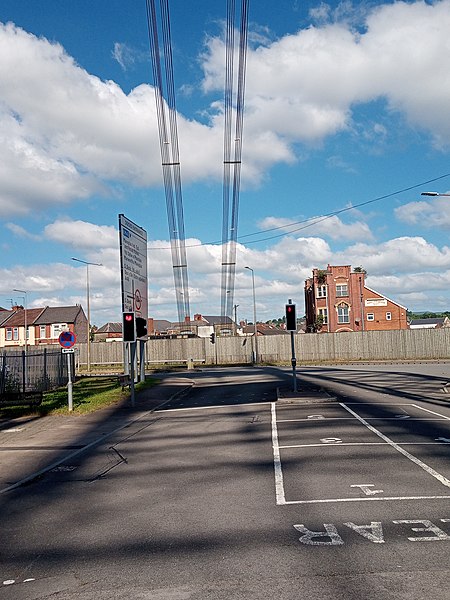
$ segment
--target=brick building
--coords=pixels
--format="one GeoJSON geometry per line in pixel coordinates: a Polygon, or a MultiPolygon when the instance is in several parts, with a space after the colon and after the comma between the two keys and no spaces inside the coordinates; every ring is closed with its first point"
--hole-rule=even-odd
{"type": "Polygon", "coordinates": [[[330,332],[353,331],[388,330],[408,329],[407,309],[365,285],[365,273],[352,271],[350,266],[328,266],[326,270],[314,269],[312,276],[305,281],[305,289],[306,331],[311,332],[330,332]]]}

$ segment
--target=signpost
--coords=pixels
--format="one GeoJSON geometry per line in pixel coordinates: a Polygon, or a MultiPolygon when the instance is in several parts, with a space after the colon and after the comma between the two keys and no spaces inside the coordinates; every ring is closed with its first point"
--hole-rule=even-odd
{"type": "Polygon", "coordinates": [[[76,342],[76,336],[73,332],[65,331],[60,334],[58,341],[62,348],[62,353],[67,354],[68,382],[67,386],[68,388],[68,409],[70,413],[73,409],[73,395],[72,372],[72,361],[71,357],[74,353],[74,349],[73,347],[76,342]]]}
{"type": "MultiPolygon", "coordinates": [[[[122,298],[122,313],[134,313],[135,319],[144,319],[146,324],[148,317],[148,301],[147,292],[148,288],[147,265],[147,232],[142,228],[127,218],[123,214],[119,214],[119,230],[122,298]]],[[[130,371],[129,364],[132,363],[131,392],[131,403],[134,407],[134,367],[137,342],[129,342],[124,351],[124,358],[128,353],[128,347],[130,356],[124,362],[124,370],[127,375],[130,371]]],[[[138,337],[140,345],[140,381],[145,380],[145,336],[138,337]]]]}

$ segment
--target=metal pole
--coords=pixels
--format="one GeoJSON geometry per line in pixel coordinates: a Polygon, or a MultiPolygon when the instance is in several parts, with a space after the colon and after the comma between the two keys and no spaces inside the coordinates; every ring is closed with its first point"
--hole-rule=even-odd
{"type": "Polygon", "coordinates": [[[72,257],[72,260],[82,263],[86,265],[86,281],[87,303],[87,371],[90,372],[91,365],[90,358],[90,304],[90,297],[89,274],[89,265],[98,266],[103,266],[102,263],[95,263],[86,261],[76,258],[72,257]]]}
{"type": "Polygon", "coordinates": [[[16,289],[12,290],[17,292],[24,293],[24,353],[25,351],[23,366],[24,371],[23,376],[23,381],[24,393],[28,384],[27,363],[27,291],[16,289]]]}
{"type": "Polygon", "coordinates": [[[71,358],[72,354],[71,353],[67,353],[67,358],[68,378],[68,382],[67,386],[68,390],[68,408],[69,412],[73,412],[73,387],[71,373],[72,369],[71,366],[71,358]]]}
{"type": "Polygon", "coordinates": [[[89,374],[91,368],[90,353],[90,299],[89,276],[89,265],[87,262],[86,267],[86,278],[87,300],[87,370],[89,374]]]}
{"type": "Polygon", "coordinates": [[[130,388],[131,406],[134,407],[135,405],[135,386],[134,382],[135,376],[135,368],[136,350],[137,342],[130,342],[130,354],[131,352],[130,361],[130,388]]]}
{"type": "Polygon", "coordinates": [[[254,338],[255,360],[255,364],[259,363],[258,362],[258,351],[257,332],[256,309],[255,283],[254,280],[254,270],[247,266],[245,268],[251,271],[252,275],[252,279],[253,301],[253,307],[254,329],[254,338]]]}
{"type": "Polygon", "coordinates": [[[291,352],[292,358],[291,358],[293,377],[293,391],[297,393],[297,388],[296,367],[296,360],[295,351],[294,336],[294,332],[292,331],[290,332],[291,336],[291,352]]]}

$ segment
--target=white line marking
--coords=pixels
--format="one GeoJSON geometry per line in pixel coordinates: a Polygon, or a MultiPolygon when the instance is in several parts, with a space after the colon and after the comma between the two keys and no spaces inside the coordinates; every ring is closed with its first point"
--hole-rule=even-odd
{"type": "Polygon", "coordinates": [[[371,425],[365,420],[343,403],[338,403],[344,408],[353,415],[359,421],[367,427],[371,431],[408,459],[421,468],[445,486],[450,488],[450,481],[429,466],[405,450],[404,449],[371,425]]]}
{"type": "Polygon", "coordinates": [[[279,448],[276,421],[276,412],[275,403],[271,403],[272,427],[272,441],[274,461],[275,482],[276,498],[276,505],[282,505],[286,504],[284,489],[283,478],[279,448]]]}
{"type": "Polygon", "coordinates": [[[257,407],[271,403],[267,401],[261,402],[233,404],[228,404],[208,406],[204,406],[188,407],[180,408],[166,409],[156,410],[157,413],[162,413],[166,412],[170,413],[188,411],[194,411],[219,409],[228,408],[245,407],[250,406],[257,407]]]}
{"type": "MultiPolygon", "coordinates": [[[[385,442],[356,442],[352,443],[342,443],[338,446],[376,446],[380,445],[385,446],[385,442]]],[[[279,446],[280,449],[292,449],[299,448],[320,447],[324,447],[323,443],[319,444],[307,444],[291,445],[287,445],[279,446]]],[[[442,442],[404,442],[397,444],[400,446],[414,446],[431,445],[435,446],[438,445],[442,446],[442,442]]],[[[329,443],[327,446],[331,446],[329,443]]]]}
{"type": "MultiPolygon", "coordinates": [[[[396,421],[408,419],[408,421],[418,421],[423,422],[436,421],[440,421],[448,417],[435,418],[431,418],[411,417],[401,415],[401,419],[398,417],[366,417],[366,421],[375,421],[379,420],[384,421],[389,421],[391,420],[396,421]]],[[[325,417],[312,419],[308,417],[307,419],[279,419],[277,423],[300,422],[310,422],[311,420],[318,421],[354,421],[354,419],[349,417],[325,417]]]]}
{"type": "Polygon", "coordinates": [[[420,410],[422,410],[438,416],[442,418],[440,419],[450,420],[450,417],[448,417],[437,412],[421,407],[417,405],[413,404],[414,407],[420,410]]]}
{"type": "Polygon", "coordinates": [[[323,499],[304,500],[292,501],[285,501],[284,505],[305,504],[318,504],[339,503],[354,502],[377,501],[388,501],[399,500],[403,501],[416,500],[422,500],[450,499],[450,495],[444,496],[416,496],[382,497],[369,497],[347,498],[323,499]]]}

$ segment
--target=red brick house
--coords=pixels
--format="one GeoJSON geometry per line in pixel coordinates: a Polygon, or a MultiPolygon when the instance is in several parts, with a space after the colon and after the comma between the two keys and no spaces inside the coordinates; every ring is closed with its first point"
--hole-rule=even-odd
{"type": "Polygon", "coordinates": [[[87,342],[87,320],[81,305],[64,307],[51,307],[26,309],[22,306],[16,306],[10,311],[0,311],[0,347],[18,347],[25,346],[25,327],[27,331],[27,346],[34,346],[45,344],[58,344],[59,335],[63,331],[70,331],[75,333],[78,342],[87,342]]]}
{"type": "Polygon", "coordinates": [[[306,327],[308,332],[330,332],[408,329],[407,308],[399,304],[365,285],[365,273],[361,271],[352,271],[350,266],[328,266],[326,270],[314,269],[311,278],[306,279],[304,289],[305,293],[306,327]]]}

